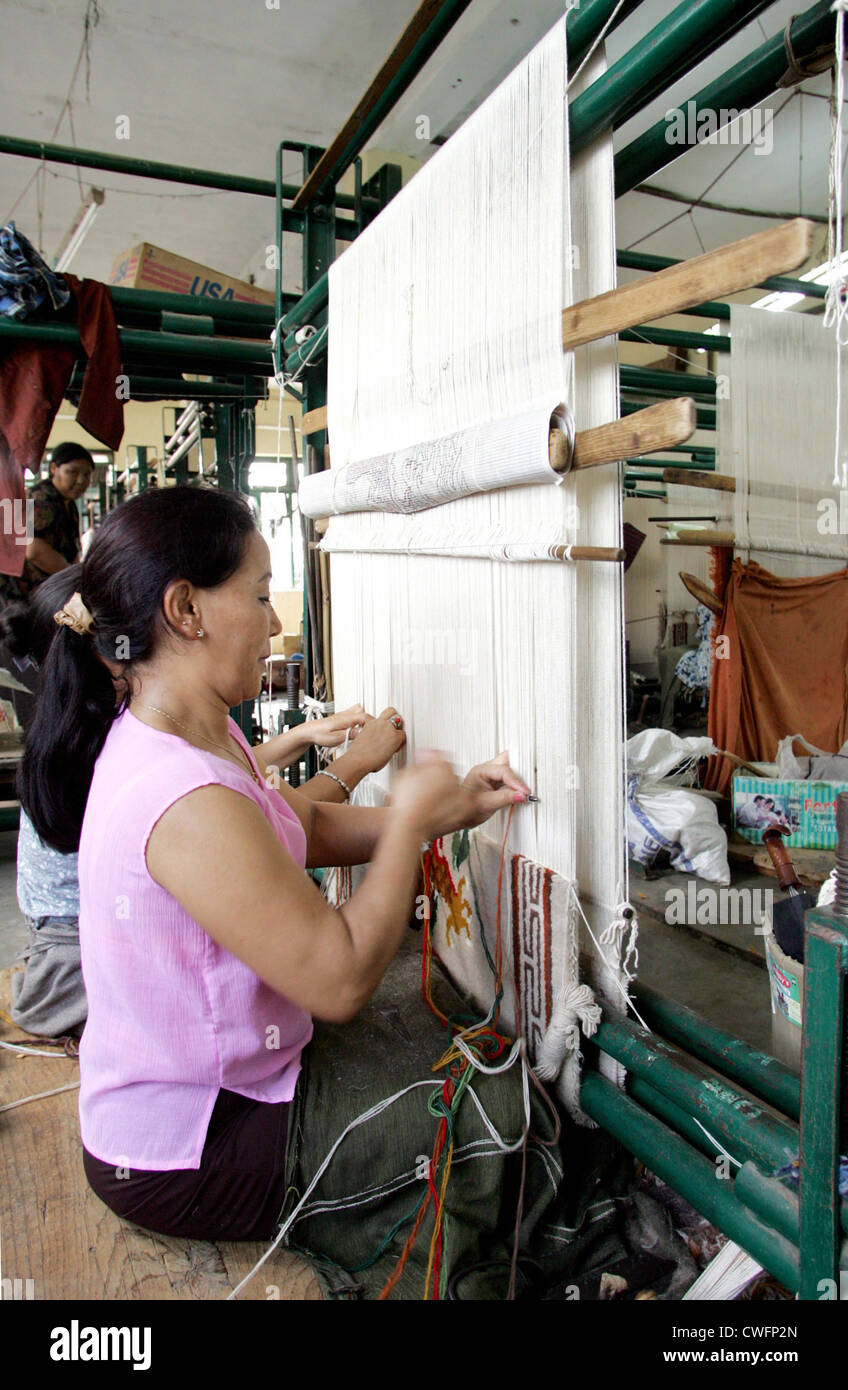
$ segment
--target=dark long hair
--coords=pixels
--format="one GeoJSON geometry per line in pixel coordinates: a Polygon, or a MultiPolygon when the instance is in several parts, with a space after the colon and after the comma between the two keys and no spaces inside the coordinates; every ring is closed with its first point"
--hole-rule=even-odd
{"type": "Polygon", "coordinates": [[[217,587],[239,568],[255,526],[247,503],[238,495],[206,487],[181,486],[146,490],[106,515],[79,570],[78,591],[96,626],[85,635],[58,624],[44,658],[35,713],[29,727],[18,781],[20,801],[40,837],[59,851],[77,851],[83,816],[95,764],[112,723],[128,702],[134,666],[148,659],[161,641],[180,639],[165,620],[161,602],[168,584],[180,578],[203,590],[217,587]],[[100,658],[116,663],[122,671],[116,681],[100,658]]]}
{"type": "Polygon", "coordinates": [[[82,564],[73,564],[60,570],[37,585],[28,599],[9,604],[0,613],[0,640],[11,654],[21,660],[28,657],[40,668],[58,628],[53,616],[80,587],[82,564]]]}

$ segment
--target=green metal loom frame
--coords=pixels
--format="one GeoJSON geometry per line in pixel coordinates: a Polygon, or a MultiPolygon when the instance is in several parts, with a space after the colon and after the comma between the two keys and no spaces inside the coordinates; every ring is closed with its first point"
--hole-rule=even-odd
{"type": "MultiPolygon", "coordinates": [[[[848,1270],[848,1218],[838,1190],[840,1149],[848,1146],[841,1080],[845,1071],[845,977],[848,970],[848,921],[831,908],[807,912],[802,1082],[776,1060],[721,1031],[643,984],[634,990],[637,1006],[653,1032],[620,1018],[606,1018],[593,1040],[597,1048],[627,1066],[627,1091],[587,1068],[580,1094],[585,1111],[804,1300],[839,1296],[840,1269],[848,1270]],[[740,1163],[735,1177],[719,1177],[717,1142],[740,1163]],[[798,1190],[774,1175],[799,1155],[798,1190]]],[[[281,178],[284,151],[299,155],[304,183],[325,152],[317,147],[282,141],[272,181],[1,136],[0,153],[275,198],[278,260],[274,309],[117,288],[112,291],[133,399],[199,399],[212,404],[219,485],[245,490],[255,437],[255,403],[265,395],[271,368],[267,342],[278,324],[274,365],[299,371],[304,412],[326,405],[326,373],[320,339],[301,347],[293,335],[304,324],[326,329],[329,269],[337,238],[353,240],[400,185],[390,168],[363,188],[357,156],[466,7],[469,0],[444,0],[403,63],[303,208],[286,207],[300,192],[281,178]],[[282,291],[283,232],[302,235],[302,296],[282,291]],[[337,194],[338,180],[354,166],[355,195],[337,194]],[[209,383],[181,383],[180,370],[214,374],[209,383]]],[[[764,10],[773,0],[685,0],[571,104],[570,147],[576,153],[603,131],[622,124],[764,10]]],[[[781,36],[769,41],[694,96],[696,109],[748,109],[771,95],[787,64],[781,36]]],[[[625,366],[621,368],[622,415],[687,388],[701,402],[714,398],[716,385],[694,375],[625,366]]],[[[616,195],[632,190],[687,149],[668,145],[662,120],[619,152],[615,160],[616,195]]],[[[567,18],[571,63],[579,62],[614,13],[616,0],[586,0],[567,18]]],[[[820,0],[791,23],[792,46],[801,60],[834,36],[830,0],[820,0]]],[[[621,334],[624,341],[727,352],[730,339],[682,330],[644,327],[621,334]]],[[[0,337],[78,343],[76,330],[66,325],[0,324],[0,337]]],[[[677,466],[715,469],[715,450],[692,444],[667,451],[687,456],[677,466]]],[[[618,266],[650,272],[672,264],[666,258],[619,251],[618,266]]],[[[762,286],[822,298],[822,287],[778,276],[762,286]]],[[[706,303],[686,313],[719,322],[730,319],[729,304],[706,303]]],[[[311,435],[308,466],[323,466],[325,435],[311,435]]],[[[715,411],[702,404],[697,413],[698,428],[715,429],[715,411]]],[[[626,0],[612,27],[637,8],[641,0],[626,0]]],[[[637,459],[639,468],[663,468],[668,460],[637,459]]],[[[307,670],[312,638],[306,614],[307,670]]]]}

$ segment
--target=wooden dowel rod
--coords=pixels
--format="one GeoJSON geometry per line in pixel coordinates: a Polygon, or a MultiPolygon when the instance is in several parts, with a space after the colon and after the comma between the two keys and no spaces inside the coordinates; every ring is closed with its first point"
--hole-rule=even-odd
{"type": "MultiPolygon", "coordinates": [[[[650,406],[610,423],[576,433],[572,469],[580,469],[650,453],[684,442],[690,438],[696,427],[695,404],[690,398],[680,397],[650,406]]],[[[552,467],[557,468],[552,458],[552,467]]]]}
{"type": "Polygon", "coordinates": [[[722,548],[732,548],[735,543],[735,536],[733,532],[714,530],[697,530],[693,529],[682,536],[660,539],[660,545],[678,545],[711,546],[722,548]]]}
{"type": "Polygon", "coordinates": [[[796,218],[775,228],[758,233],[577,304],[562,312],[563,347],[565,351],[659,318],[684,311],[707,300],[722,299],[729,295],[760,284],[762,279],[796,269],[806,261],[811,253],[815,226],[805,219],[796,218]]]}
{"type": "MultiPolygon", "coordinates": [[[[706,471],[678,469],[672,467],[663,470],[663,481],[681,485],[718,490],[734,494],[737,490],[737,480],[732,476],[706,471]]],[[[773,484],[753,479],[748,485],[748,494],[752,497],[761,497],[790,501],[807,502],[816,505],[821,499],[821,490],[786,484],[773,484]]]]}
{"type": "Polygon", "coordinates": [[[736,489],[736,480],[731,476],[705,471],[689,470],[670,467],[663,470],[662,478],[664,482],[686,486],[690,486],[734,493],[736,489]]]}
{"type": "MultiPolygon", "coordinates": [[[[570,556],[572,560],[621,563],[626,559],[626,553],[624,549],[609,547],[575,546],[570,547],[570,556]]],[[[562,559],[569,558],[567,546],[556,546],[555,551],[556,557],[562,559]]]]}

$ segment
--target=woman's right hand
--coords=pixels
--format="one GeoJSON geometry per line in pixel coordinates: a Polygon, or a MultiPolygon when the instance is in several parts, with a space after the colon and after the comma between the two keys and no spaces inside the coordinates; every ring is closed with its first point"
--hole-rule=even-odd
{"type": "Polygon", "coordinates": [[[450,762],[436,751],[419,752],[417,762],[399,773],[392,783],[391,807],[394,812],[411,821],[421,839],[429,841],[445,833],[446,826],[462,826],[470,814],[472,794],[457,776],[450,762]]]}

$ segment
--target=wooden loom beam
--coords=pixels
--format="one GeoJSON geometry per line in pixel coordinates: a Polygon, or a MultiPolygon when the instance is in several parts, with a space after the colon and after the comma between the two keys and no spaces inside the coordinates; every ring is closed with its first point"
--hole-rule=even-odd
{"type": "MultiPolygon", "coordinates": [[[[573,469],[587,468],[642,455],[683,443],[690,438],[696,427],[695,404],[690,398],[680,397],[645,408],[613,422],[577,433],[574,446],[573,469]]],[[[551,453],[551,465],[557,471],[562,471],[551,453]]]]}
{"type": "Polygon", "coordinates": [[[659,539],[661,545],[676,545],[707,546],[721,548],[733,548],[735,541],[735,534],[729,531],[721,530],[697,530],[693,528],[683,536],[663,538],[659,539]]]}
{"type": "Polygon", "coordinates": [[[760,283],[762,278],[798,269],[811,255],[815,226],[805,219],[798,218],[772,229],[752,235],[567,308],[562,314],[563,350],[568,351],[590,342],[675,313],[679,313],[708,299],[722,298],[760,283]]]}
{"type": "Polygon", "coordinates": [[[691,470],[670,467],[663,470],[662,479],[666,483],[703,488],[733,493],[736,491],[736,480],[732,476],[705,471],[691,470]]]}
{"type": "Polygon", "coordinates": [[[453,15],[453,22],[460,17],[469,2],[448,5],[445,0],[423,0],[395,44],[376,76],[348,119],[333,139],[296,195],[292,204],[292,210],[303,210],[321,190],[323,184],[333,176],[337,178],[342,170],[342,165],[346,166],[353,160],[343,158],[351,143],[360,135],[363,124],[376,108],[390,85],[410,58],[419,43],[439,17],[441,11],[450,10],[453,15]]]}

